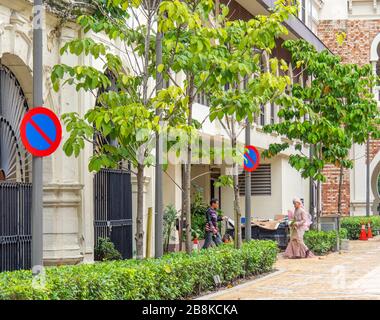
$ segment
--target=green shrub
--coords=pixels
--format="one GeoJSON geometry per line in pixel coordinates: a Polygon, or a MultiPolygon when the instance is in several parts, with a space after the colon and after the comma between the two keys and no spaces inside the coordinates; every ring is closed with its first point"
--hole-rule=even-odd
{"type": "Polygon", "coordinates": [[[204,239],[205,237],[206,216],[205,214],[204,214],[202,215],[192,215],[192,233],[193,237],[197,236],[198,239],[204,239]]]}
{"type": "MultiPolygon", "coordinates": [[[[336,231],[331,231],[327,232],[323,231],[316,231],[312,230],[305,233],[304,240],[305,243],[312,252],[317,255],[324,255],[332,251],[336,248],[337,242],[337,235],[336,231]]],[[[347,230],[342,228],[340,231],[340,239],[347,239],[347,230]]]]}
{"type": "Polygon", "coordinates": [[[278,250],[275,242],[269,241],[252,241],[243,245],[242,249],[238,250],[228,245],[193,253],[189,255],[185,253],[175,253],[167,255],[160,259],[149,259],[140,261],[132,260],[106,262],[88,265],[53,267],[46,269],[45,286],[41,288],[32,286],[32,276],[30,271],[20,271],[4,273],[0,273],[0,300],[8,299],[29,300],[35,299],[74,300],[136,300],[183,299],[215,288],[214,276],[219,275],[224,286],[238,279],[271,271],[276,259],[278,250]]]}
{"type": "Polygon", "coordinates": [[[94,252],[96,262],[97,261],[106,261],[121,260],[122,258],[120,252],[116,249],[114,244],[113,244],[109,238],[99,238],[96,246],[94,252]]]}
{"type": "Polygon", "coordinates": [[[364,216],[360,217],[356,217],[346,217],[342,219],[341,224],[342,228],[343,228],[347,229],[348,233],[348,238],[351,240],[355,240],[359,239],[361,228],[363,223],[367,224],[370,220],[371,222],[371,226],[373,230],[380,230],[380,217],[378,216],[372,216],[368,217],[364,216]]]}
{"type": "Polygon", "coordinates": [[[191,205],[191,213],[192,217],[191,219],[193,238],[195,235],[199,239],[204,239],[205,231],[206,220],[206,216],[205,214],[208,208],[208,205],[204,202],[203,195],[203,190],[195,185],[196,189],[196,193],[195,194],[193,203],[191,205]]]}

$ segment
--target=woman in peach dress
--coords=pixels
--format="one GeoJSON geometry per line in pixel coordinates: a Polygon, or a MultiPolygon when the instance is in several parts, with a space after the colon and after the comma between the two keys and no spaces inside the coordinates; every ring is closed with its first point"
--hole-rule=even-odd
{"type": "Polygon", "coordinates": [[[308,231],[311,224],[312,223],[310,215],[304,210],[301,200],[298,198],[294,198],[293,202],[295,209],[290,227],[291,231],[290,241],[285,252],[284,256],[291,259],[294,258],[310,258],[315,256],[308,248],[305,244],[303,239],[305,231],[308,231]]]}

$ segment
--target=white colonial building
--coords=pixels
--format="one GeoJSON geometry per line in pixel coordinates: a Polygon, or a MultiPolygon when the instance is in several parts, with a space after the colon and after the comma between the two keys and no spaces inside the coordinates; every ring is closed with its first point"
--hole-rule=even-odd
{"type": "MultiPolygon", "coordinates": [[[[96,177],[88,171],[89,159],[93,153],[93,146],[89,144],[77,159],[66,157],[61,147],[53,156],[44,159],[44,262],[48,264],[91,262],[94,258],[95,229],[101,235],[113,233],[116,246],[131,253],[133,235],[136,195],[135,177],[132,177],[132,188],[112,189],[112,187],[130,183],[129,178],[124,179],[121,172],[109,172],[96,177]]],[[[24,149],[20,140],[19,121],[28,109],[33,107],[32,86],[32,0],[0,0],[0,116],[1,120],[0,127],[0,234],[0,269],[7,270],[20,266],[27,267],[30,242],[30,199],[28,195],[31,167],[30,157],[24,149]],[[16,194],[19,200],[13,199],[8,203],[5,198],[9,194],[16,194]],[[4,259],[6,251],[14,258],[4,259]],[[13,205],[18,201],[23,203],[23,207],[13,205]],[[20,191],[13,193],[13,187],[20,191]]],[[[77,65],[82,64],[97,66],[97,62],[89,58],[70,55],[60,56],[59,49],[69,40],[84,36],[83,32],[70,18],[70,10],[75,6],[88,10],[87,2],[66,0],[62,1],[46,1],[46,24],[44,30],[44,106],[61,115],[68,112],[77,112],[82,115],[95,104],[95,98],[81,91],[77,92],[74,87],[65,86],[57,94],[53,91],[50,79],[52,67],[57,64],[77,65]]],[[[290,149],[270,161],[264,161],[258,172],[252,175],[252,217],[272,219],[276,215],[285,214],[292,205],[293,196],[303,197],[307,210],[310,206],[310,182],[301,178],[300,174],[288,165],[288,156],[296,150],[290,149]]],[[[233,191],[227,188],[216,188],[213,184],[218,177],[226,173],[225,165],[195,164],[193,168],[193,184],[201,188],[206,202],[212,197],[220,198],[221,207],[225,215],[233,216],[233,191]]],[[[326,48],[314,33],[317,27],[318,11],[322,7],[323,1],[302,1],[303,7],[299,17],[294,17],[287,22],[290,33],[288,38],[303,38],[311,42],[320,50],[326,48]]],[[[262,130],[263,125],[278,121],[276,105],[264,107],[251,132],[252,144],[264,151],[270,143],[285,141],[282,137],[265,134],[262,130]]],[[[164,205],[173,204],[179,211],[182,206],[182,193],[176,184],[181,185],[182,179],[181,165],[169,165],[167,173],[171,176],[164,175],[164,205]]],[[[247,18],[258,13],[266,13],[275,1],[232,0],[230,4],[236,13],[234,18],[247,18]]],[[[154,208],[154,169],[148,169],[145,175],[145,223],[147,222],[148,208],[154,208]]],[[[227,136],[219,124],[206,121],[200,133],[213,142],[227,136]]],[[[207,100],[200,97],[194,111],[196,119],[202,122],[208,113],[207,100]]],[[[289,61],[289,56],[280,48],[281,40],[275,54],[289,61]]],[[[242,178],[241,207],[244,214],[244,182],[242,178]]],[[[243,134],[238,138],[241,143],[245,143],[243,134]]],[[[98,41],[106,41],[94,35],[90,35],[98,41]]],[[[152,253],[155,244],[152,240],[152,253]]]]}

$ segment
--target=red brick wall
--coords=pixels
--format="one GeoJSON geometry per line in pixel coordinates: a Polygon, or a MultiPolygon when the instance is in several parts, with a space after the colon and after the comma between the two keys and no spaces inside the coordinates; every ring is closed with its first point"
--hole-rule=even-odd
{"type": "MultiPolygon", "coordinates": [[[[318,31],[318,36],[333,53],[341,56],[343,61],[347,63],[355,63],[362,65],[370,63],[370,50],[373,40],[380,31],[380,19],[378,20],[327,20],[319,22],[318,31]],[[345,32],[347,36],[345,42],[340,46],[337,42],[336,35],[341,32],[345,32]]],[[[331,214],[337,212],[337,205],[339,174],[339,169],[333,166],[329,166],[324,172],[328,180],[323,186],[322,194],[323,206],[323,210],[324,214],[331,214]]],[[[346,171],[344,177],[343,183],[342,212],[349,215],[350,205],[350,182],[349,171],[346,171]]],[[[370,158],[373,159],[380,149],[380,140],[370,142],[370,158]]]]}
{"type": "Polygon", "coordinates": [[[378,20],[327,20],[319,22],[318,31],[318,36],[333,53],[338,54],[342,57],[343,61],[349,63],[368,64],[370,59],[370,49],[373,40],[380,31],[380,19],[378,20]],[[336,36],[338,32],[345,32],[347,36],[345,43],[341,46],[337,45],[336,36]]]}
{"type": "Polygon", "coordinates": [[[380,150],[380,140],[371,140],[370,145],[370,160],[372,161],[377,154],[380,150]]]}
{"type": "MultiPolygon", "coordinates": [[[[324,173],[327,178],[327,182],[323,184],[322,189],[322,210],[323,214],[336,214],[338,209],[338,201],[339,181],[339,177],[340,169],[332,165],[330,165],[325,168],[324,173]]],[[[350,211],[350,175],[348,170],[345,169],[343,178],[341,199],[342,207],[342,214],[348,215],[350,211]]]]}

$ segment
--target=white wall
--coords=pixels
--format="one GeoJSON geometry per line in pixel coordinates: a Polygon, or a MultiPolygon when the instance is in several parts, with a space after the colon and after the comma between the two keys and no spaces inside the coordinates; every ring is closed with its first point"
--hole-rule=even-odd
{"type": "MultiPolygon", "coordinates": [[[[298,172],[289,165],[286,157],[277,157],[269,161],[265,161],[265,163],[271,163],[271,174],[272,194],[269,196],[252,196],[252,211],[251,213],[252,217],[262,219],[272,219],[277,215],[282,214],[286,214],[288,209],[292,209],[292,199],[296,196],[304,199],[306,208],[309,211],[309,180],[302,179],[298,172]]],[[[233,203],[234,199],[233,190],[230,188],[222,188],[222,197],[221,202],[224,214],[233,217],[233,203]]],[[[245,197],[241,195],[240,202],[242,216],[245,216],[245,197]]]]}
{"type": "Polygon", "coordinates": [[[309,211],[310,187],[310,179],[303,179],[300,175],[295,169],[290,166],[286,158],[283,158],[282,161],[283,174],[282,189],[282,204],[283,212],[286,213],[288,209],[292,209],[293,207],[292,200],[295,196],[305,200],[304,201],[306,210],[309,211]]]}
{"type": "Polygon", "coordinates": [[[347,19],[348,17],[348,7],[347,0],[324,0],[324,3],[319,13],[319,19],[322,20],[336,20],[347,19]]]}
{"type": "MultiPolygon", "coordinates": [[[[278,158],[268,161],[262,163],[271,163],[271,180],[272,194],[269,196],[252,196],[251,208],[252,208],[251,216],[255,218],[264,219],[273,219],[277,215],[282,213],[282,197],[283,199],[282,190],[283,173],[282,170],[282,160],[279,156],[278,158]]],[[[241,195],[240,199],[240,203],[243,217],[245,214],[245,197],[241,195]]],[[[233,194],[231,191],[232,199],[233,201],[233,194]]],[[[229,192],[225,189],[226,193],[229,192]]],[[[233,213],[233,207],[232,209],[232,215],[233,213]]]]}

